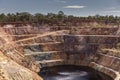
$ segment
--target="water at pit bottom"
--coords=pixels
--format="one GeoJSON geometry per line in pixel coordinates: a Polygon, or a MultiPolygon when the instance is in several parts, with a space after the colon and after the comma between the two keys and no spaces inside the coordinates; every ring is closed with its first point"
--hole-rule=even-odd
{"type": "Polygon", "coordinates": [[[44,80],[104,80],[97,74],[98,72],[94,70],[87,67],[73,66],[67,65],[69,66],[56,66],[47,68],[43,68],[39,74],[39,75],[43,77],[44,80]]]}

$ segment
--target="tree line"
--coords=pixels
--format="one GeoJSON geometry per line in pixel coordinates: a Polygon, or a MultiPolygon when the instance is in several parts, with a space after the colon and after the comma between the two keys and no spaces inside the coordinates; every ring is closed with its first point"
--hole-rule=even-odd
{"type": "Polygon", "coordinates": [[[85,17],[78,17],[71,15],[65,15],[63,11],[59,11],[57,14],[51,13],[45,14],[47,15],[39,13],[33,14],[27,13],[29,12],[25,12],[17,13],[19,12],[15,13],[10,13],[6,14],[2,13],[0,15],[0,23],[5,22],[30,22],[39,24],[43,24],[54,25],[52,24],[57,25],[64,25],[62,26],[70,24],[72,25],[76,25],[76,23],[85,22],[94,22],[94,21],[98,22],[102,22],[107,24],[108,23],[112,23],[119,24],[120,22],[120,17],[116,16],[111,16],[113,15],[107,16],[102,16],[98,15],[85,17]]]}

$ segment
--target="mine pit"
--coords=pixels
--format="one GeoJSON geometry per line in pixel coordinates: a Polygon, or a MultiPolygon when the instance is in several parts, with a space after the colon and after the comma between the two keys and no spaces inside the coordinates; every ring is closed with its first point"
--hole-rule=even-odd
{"type": "MultiPolygon", "coordinates": [[[[111,28],[107,28],[106,30],[107,30],[109,34],[106,35],[102,34],[107,31],[102,32],[102,28],[95,28],[96,32],[97,30],[101,30],[101,34],[91,34],[92,30],[95,30],[93,29],[89,29],[88,27],[87,31],[90,31],[86,34],[81,31],[86,29],[80,28],[81,34],[72,34],[71,35],[70,30],[54,30],[48,29],[48,31],[43,32],[43,28],[41,33],[41,28],[34,27],[29,25],[29,27],[19,27],[9,28],[1,27],[1,33],[4,36],[0,36],[0,41],[3,46],[1,46],[0,63],[0,68],[5,70],[3,72],[7,75],[6,78],[10,78],[16,80],[22,80],[26,79],[27,80],[31,80],[31,78],[34,80],[118,80],[120,79],[119,75],[120,69],[119,64],[120,66],[120,59],[118,54],[119,50],[117,50],[120,39],[119,35],[113,34],[110,33],[111,32],[111,28]],[[12,69],[16,69],[13,72],[12,69]],[[112,53],[116,53],[117,54],[112,54],[112,53]]],[[[114,33],[117,33],[117,29],[114,29],[114,33]]]]}

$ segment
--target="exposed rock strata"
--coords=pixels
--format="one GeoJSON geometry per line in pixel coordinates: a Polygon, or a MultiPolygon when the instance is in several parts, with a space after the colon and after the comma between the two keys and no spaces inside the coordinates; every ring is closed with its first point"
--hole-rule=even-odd
{"type": "MultiPolygon", "coordinates": [[[[97,51],[98,49],[105,48],[110,48],[115,47],[115,46],[119,41],[120,43],[120,38],[101,37],[88,37],[70,36],[59,36],[61,37],[55,36],[49,36],[45,37],[33,40],[36,42],[45,42],[60,41],[64,43],[57,45],[38,45],[42,50],[43,51],[52,51],[59,50],[57,51],[62,51],[64,52],[53,54],[49,54],[47,58],[45,56],[47,55],[42,55],[42,58],[45,59],[62,59],[65,61],[63,62],[59,62],[44,64],[42,65],[43,67],[46,66],[65,65],[70,65],[89,66],[93,68],[98,71],[102,72],[108,75],[114,79],[115,80],[119,80],[120,78],[120,67],[119,69],[120,63],[119,58],[110,56],[105,54],[98,54],[97,51]]],[[[22,55],[22,56],[20,55],[22,54],[24,54],[23,48],[20,48],[21,50],[21,54],[17,54],[13,57],[12,56],[16,53],[7,55],[15,61],[15,59],[17,63],[13,63],[16,64],[18,63],[27,67],[31,63],[31,65],[34,65],[34,61],[36,57],[36,56],[33,57],[28,57],[27,59],[22,55]],[[30,61],[32,62],[29,63],[29,60],[30,61]]],[[[96,29],[90,29],[84,30],[86,29],[81,29],[80,33],[83,34],[93,34],[97,33],[98,35],[103,34],[108,34],[113,35],[117,33],[117,28],[115,29],[98,29],[94,28],[96,29]],[[109,32],[106,32],[107,31],[109,32]]],[[[13,34],[34,34],[39,33],[40,30],[35,28],[29,28],[23,29],[24,28],[11,29],[5,28],[7,29],[4,29],[6,33],[13,34]],[[34,30],[37,30],[37,32],[34,32],[34,30]],[[31,30],[33,29],[33,31],[31,30]]],[[[9,70],[5,68],[10,66],[5,66],[1,66],[3,67],[2,70],[4,69],[6,70],[5,73],[9,76],[5,78],[11,78],[8,72],[12,72],[9,70]]],[[[17,40],[25,37],[13,37],[11,41],[13,40],[17,40]]],[[[31,67],[33,67],[35,69],[37,68],[35,64],[35,67],[32,66],[29,66],[29,70],[30,68],[32,71],[31,67]]],[[[40,58],[41,60],[41,56],[37,56],[37,58],[38,59],[40,58]]],[[[20,75],[23,75],[21,78],[24,78],[24,76],[23,74],[20,73],[20,75]]],[[[30,43],[33,41],[29,42],[30,41],[26,42],[24,43],[30,43]]],[[[30,76],[33,74],[30,72],[31,74],[27,74],[30,76]]],[[[9,69],[13,68],[15,67],[10,67],[11,68],[9,69]]],[[[13,46],[12,48],[15,46],[13,45],[11,46],[13,46]]],[[[27,70],[29,71],[28,69],[24,69],[27,70]]],[[[7,48],[7,46],[4,47],[7,48]]],[[[19,71],[21,72],[22,71],[24,70],[19,71]]],[[[30,79],[32,77],[28,78],[30,79]]],[[[33,76],[32,79],[34,79],[33,76]]],[[[9,64],[11,65],[10,62],[9,64]]],[[[28,79],[27,77],[26,80],[28,79]]],[[[48,29],[47,31],[49,31],[48,29]]],[[[18,67],[20,67],[19,65],[18,67]]],[[[15,68],[17,68],[16,66],[15,68]]],[[[103,76],[102,74],[101,76],[103,76]]],[[[36,78],[35,80],[37,80],[36,78]]]]}
{"type": "Polygon", "coordinates": [[[4,36],[6,35],[10,35],[8,34],[3,30],[5,29],[0,28],[0,40],[2,46],[3,45],[0,49],[0,80],[41,80],[43,79],[39,77],[41,76],[39,76],[34,72],[33,72],[30,70],[20,65],[24,65],[24,62],[23,64],[22,60],[24,57],[25,56],[21,53],[15,52],[18,50],[15,48],[15,44],[14,41],[13,41],[11,36],[4,36]]]}

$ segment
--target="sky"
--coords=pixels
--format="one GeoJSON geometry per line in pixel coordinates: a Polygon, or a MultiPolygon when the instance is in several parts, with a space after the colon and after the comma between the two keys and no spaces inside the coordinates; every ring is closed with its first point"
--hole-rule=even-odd
{"type": "Polygon", "coordinates": [[[48,13],[58,13],[59,11],[63,11],[64,13],[68,15],[81,16],[98,15],[96,14],[103,15],[109,15],[120,16],[120,0],[0,0],[0,13],[7,13],[5,14],[9,13],[24,12],[28,12],[32,14],[39,13],[47,14],[48,13]]]}

